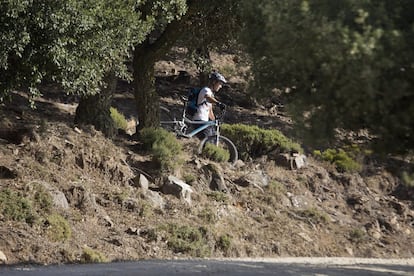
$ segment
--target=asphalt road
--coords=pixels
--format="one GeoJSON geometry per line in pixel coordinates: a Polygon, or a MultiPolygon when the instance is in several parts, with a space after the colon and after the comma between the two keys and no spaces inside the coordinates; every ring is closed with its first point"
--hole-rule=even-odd
{"type": "Polygon", "coordinates": [[[45,276],[94,275],[98,276],[107,275],[224,275],[228,276],[243,275],[313,275],[318,276],[327,275],[331,276],[348,275],[358,276],[373,275],[379,276],[386,275],[414,275],[414,259],[397,260],[381,259],[312,258],[284,258],[268,260],[264,259],[260,260],[232,260],[228,259],[224,260],[149,260],[133,262],[118,262],[101,264],[63,265],[44,266],[32,265],[0,266],[0,275],[15,276],[32,275],[45,276]]]}

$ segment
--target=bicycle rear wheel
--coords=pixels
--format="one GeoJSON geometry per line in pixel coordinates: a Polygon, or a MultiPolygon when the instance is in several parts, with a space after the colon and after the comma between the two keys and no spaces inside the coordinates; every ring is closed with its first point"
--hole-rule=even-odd
{"type": "Polygon", "coordinates": [[[229,162],[233,164],[238,160],[238,152],[236,147],[232,141],[226,137],[222,136],[213,135],[205,138],[201,141],[198,150],[198,154],[202,154],[203,151],[207,144],[210,143],[215,145],[227,151],[230,155],[230,157],[228,161],[229,162]]]}
{"type": "Polygon", "coordinates": [[[174,131],[174,126],[175,126],[173,122],[174,120],[174,116],[171,111],[167,108],[163,106],[160,106],[160,126],[168,131],[174,131]]]}

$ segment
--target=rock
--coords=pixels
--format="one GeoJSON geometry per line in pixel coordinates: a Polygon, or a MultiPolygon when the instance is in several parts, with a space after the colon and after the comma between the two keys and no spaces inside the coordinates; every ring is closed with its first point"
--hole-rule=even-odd
{"type": "Polygon", "coordinates": [[[291,168],[294,169],[299,169],[306,166],[307,164],[307,159],[305,155],[304,154],[294,153],[291,158],[293,159],[293,162],[291,162],[291,168]]]}
{"type": "Polygon", "coordinates": [[[150,190],[149,189],[145,195],[145,197],[150,203],[154,208],[158,208],[162,210],[164,209],[165,205],[165,203],[163,198],[160,194],[160,193],[150,190]]]}
{"type": "Polygon", "coordinates": [[[287,153],[280,153],[275,155],[273,154],[269,156],[269,158],[274,160],[276,165],[281,166],[288,168],[291,168],[291,164],[290,155],[287,153]]]}
{"type": "Polygon", "coordinates": [[[167,180],[164,184],[161,189],[162,192],[166,194],[170,194],[174,195],[179,198],[182,199],[189,204],[191,204],[191,195],[193,191],[190,186],[183,181],[171,175],[169,175],[167,180]]]}
{"type": "Polygon", "coordinates": [[[98,208],[98,206],[95,199],[95,196],[87,191],[84,187],[80,186],[72,186],[65,194],[67,199],[70,204],[73,205],[83,211],[88,212],[95,212],[98,208]]]}
{"type": "Polygon", "coordinates": [[[64,193],[56,188],[56,187],[46,182],[37,182],[31,184],[35,184],[39,185],[52,197],[53,205],[58,208],[65,209],[69,209],[69,204],[67,199],[64,193]]]}
{"type": "Polygon", "coordinates": [[[237,169],[239,169],[245,166],[245,164],[242,160],[238,159],[234,164],[234,167],[237,169]]]}
{"type": "Polygon", "coordinates": [[[7,258],[5,254],[1,251],[0,252],[0,263],[6,264],[5,263],[7,262],[7,258]]]}
{"type": "Polygon", "coordinates": [[[207,177],[207,181],[211,190],[216,191],[226,192],[228,191],[223,175],[220,170],[216,165],[212,164],[207,164],[209,165],[205,165],[202,169],[207,177]]]}
{"type": "Polygon", "coordinates": [[[130,235],[138,235],[139,233],[139,229],[134,227],[129,227],[125,232],[130,235]]]}
{"type": "Polygon", "coordinates": [[[256,170],[250,173],[245,177],[248,182],[253,186],[263,188],[268,186],[269,184],[269,177],[266,173],[261,170],[256,170]]]}
{"type": "Polygon", "coordinates": [[[141,188],[144,194],[148,191],[149,187],[149,180],[142,174],[140,174],[140,175],[134,178],[133,181],[135,187],[137,187],[141,188]]]}
{"type": "Polygon", "coordinates": [[[102,218],[105,223],[105,226],[109,227],[113,227],[114,225],[113,221],[112,220],[108,215],[104,215],[102,218]]]}
{"type": "Polygon", "coordinates": [[[292,170],[297,169],[303,168],[303,167],[307,166],[307,159],[306,155],[298,153],[271,153],[270,155],[269,153],[269,158],[275,161],[275,164],[281,166],[292,169],[292,170]]]}
{"type": "Polygon", "coordinates": [[[0,179],[13,179],[17,177],[18,176],[17,173],[7,167],[3,166],[0,166],[0,179]]]}

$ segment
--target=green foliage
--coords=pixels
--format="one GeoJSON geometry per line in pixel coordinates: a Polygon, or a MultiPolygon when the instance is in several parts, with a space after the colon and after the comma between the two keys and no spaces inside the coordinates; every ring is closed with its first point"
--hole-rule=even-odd
{"type": "Polygon", "coordinates": [[[44,213],[48,213],[52,210],[53,204],[53,199],[49,192],[41,185],[36,185],[33,191],[33,199],[32,197],[33,204],[37,209],[42,211],[44,213]]]}
{"type": "Polygon", "coordinates": [[[196,181],[196,176],[195,176],[192,174],[184,174],[183,178],[184,182],[191,184],[192,183],[196,181]]]}
{"type": "Polygon", "coordinates": [[[81,262],[84,263],[101,263],[108,262],[108,261],[105,255],[102,253],[98,251],[88,247],[86,247],[83,249],[83,253],[81,258],[81,262]]]}
{"type": "Polygon", "coordinates": [[[237,34],[241,29],[242,21],[240,16],[239,1],[227,0],[211,0],[209,1],[202,1],[194,2],[196,6],[196,11],[190,17],[186,25],[181,38],[184,45],[189,49],[190,55],[197,68],[200,73],[210,72],[212,68],[212,63],[209,52],[212,50],[230,48],[234,49],[239,46],[235,42],[237,34]]]}
{"type": "Polygon", "coordinates": [[[223,148],[217,146],[211,143],[206,143],[205,147],[203,148],[202,155],[204,157],[217,162],[227,162],[230,158],[230,152],[223,148]]]}
{"type": "Polygon", "coordinates": [[[414,1],[370,0],[363,1],[345,0],[334,1],[324,0],[305,1],[301,0],[264,0],[257,2],[245,0],[240,2],[243,8],[244,29],[241,33],[241,39],[251,57],[254,80],[250,87],[255,94],[260,93],[267,96],[279,91],[296,123],[298,135],[308,138],[319,146],[323,145],[328,138],[335,139],[335,129],[355,130],[366,129],[375,136],[373,143],[377,149],[389,152],[405,153],[414,148],[414,130],[411,116],[414,112],[414,68],[409,61],[414,59],[414,32],[413,25],[414,1]]]}
{"type": "Polygon", "coordinates": [[[349,236],[350,240],[356,243],[362,242],[367,236],[365,231],[364,231],[360,229],[356,228],[357,229],[354,229],[349,232],[349,236]]]}
{"type": "Polygon", "coordinates": [[[143,143],[145,149],[150,151],[153,155],[153,159],[159,166],[161,170],[173,170],[176,166],[182,162],[181,158],[182,152],[182,147],[181,145],[173,134],[161,128],[143,128],[140,133],[140,138],[143,143]]]}
{"type": "Polygon", "coordinates": [[[232,237],[230,235],[226,234],[225,235],[221,235],[216,243],[217,247],[226,252],[227,251],[230,249],[232,241],[232,237]]]}
{"type": "Polygon", "coordinates": [[[116,108],[112,107],[111,106],[110,111],[111,117],[114,122],[116,130],[117,129],[119,129],[126,130],[128,124],[126,119],[124,115],[117,110],[116,108]]]}
{"type": "Polygon", "coordinates": [[[53,214],[49,216],[48,216],[46,221],[47,221],[48,226],[47,231],[49,237],[52,241],[59,242],[65,241],[69,240],[72,234],[72,231],[68,221],[60,215],[58,214],[53,214]]]}
{"type": "Polygon", "coordinates": [[[210,255],[210,249],[208,245],[206,236],[208,231],[203,227],[197,228],[190,226],[185,225],[181,226],[174,224],[170,224],[167,226],[167,230],[170,235],[168,239],[167,245],[170,249],[176,253],[187,253],[192,256],[199,257],[206,257],[210,255]]]}
{"type": "Polygon", "coordinates": [[[35,215],[32,210],[32,206],[29,200],[28,200],[21,195],[16,192],[6,188],[0,192],[0,210],[5,219],[10,220],[20,221],[24,221],[28,223],[34,223],[35,215]]]}
{"type": "Polygon", "coordinates": [[[11,0],[1,2],[0,7],[0,37],[2,44],[0,51],[0,102],[6,98],[10,89],[18,87],[29,87],[29,96],[34,97],[40,93],[35,87],[45,79],[59,82],[68,93],[84,95],[96,94],[103,85],[103,76],[110,71],[114,71],[120,77],[127,78],[127,69],[124,63],[134,45],[144,39],[154,25],[153,17],[143,17],[136,9],[140,1],[131,0],[101,1],[95,0],[29,1],[11,0]]]}
{"type": "Polygon", "coordinates": [[[411,173],[411,174],[405,171],[402,174],[402,179],[404,186],[406,186],[408,188],[414,188],[414,173],[411,173]]]}
{"type": "Polygon", "coordinates": [[[305,209],[297,211],[297,214],[300,216],[305,217],[314,223],[327,223],[329,220],[329,218],[327,214],[322,211],[315,208],[307,208],[309,209],[305,209]]]}
{"type": "Polygon", "coordinates": [[[275,181],[271,181],[269,184],[268,188],[271,193],[274,194],[285,193],[287,190],[285,185],[279,182],[275,181]]]}
{"type": "Polygon", "coordinates": [[[326,150],[322,152],[317,150],[313,153],[316,158],[320,158],[322,160],[327,161],[335,165],[337,169],[338,170],[342,172],[357,172],[361,170],[362,168],[361,164],[355,160],[354,159],[351,155],[353,154],[342,149],[326,149],[326,150]]]}
{"type": "Polygon", "coordinates": [[[228,196],[225,193],[217,191],[212,191],[207,194],[207,196],[218,202],[225,202],[228,200],[228,196]]]}
{"type": "Polygon", "coordinates": [[[206,208],[207,209],[203,209],[198,215],[199,218],[203,219],[204,223],[211,224],[213,224],[217,222],[217,217],[214,212],[213,210],[206,208]]]}
{"type": "Polygon", "coordinates": [[[294,151],[301,152],[303,151],[300,145],[288,138],[279,131],[274,129],[263,129],[257,126],[251,125],[238,124],[230,125],[226,124],[221,127],[222,134],[232,140],[235,144],[239,151],[239,153],[242,159],[247,160],[249,157],[254,158],[267,154],[275,150],[282,152],[287,152],[294,151]]]}

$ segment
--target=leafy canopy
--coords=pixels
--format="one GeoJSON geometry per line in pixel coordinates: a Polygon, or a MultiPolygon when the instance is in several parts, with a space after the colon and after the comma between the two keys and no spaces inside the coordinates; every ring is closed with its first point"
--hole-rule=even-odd
{"type": "Polygon", "coordinates": [[[0,2],[0,39],[2,43],[0,50],[0,102],[7,96],[12,88],[29,88],[29,95],[33,97],[39,94],[35,87],[45,80],[53,80],[61,84],[67,93],[86,95],[97,93],[104,84],[102,80],[105,74],[111,71],[122,77],[127,77],[127,72],[124,64],[125,58],[129,57],[131,48],[137,43],[143,40],[153,26],[153,16],[142,17],[139,8],[142,1],[130,0],[91,0],[31,1],[11,0],[0,2]]]}
{"type": "Polygon", "coordinates": [[[414,129],[412,125],[412,114],[414,114],[414,31],[414,1],[368,0],[359,1],[351,0],[330,1],[326,0],[272,0],[250,1],[242,1],[245,23],[241,39],[252,59],[254,82],[251,87],[257,94],[268,95],[276,92],[283,96],[298,126],[315,141],[322,141],[335,136],[335,129],[355,130],[366,129],[375,137],[373,141],[377,148],[387,152],[404,153],[414,148],[414,129]]]}

